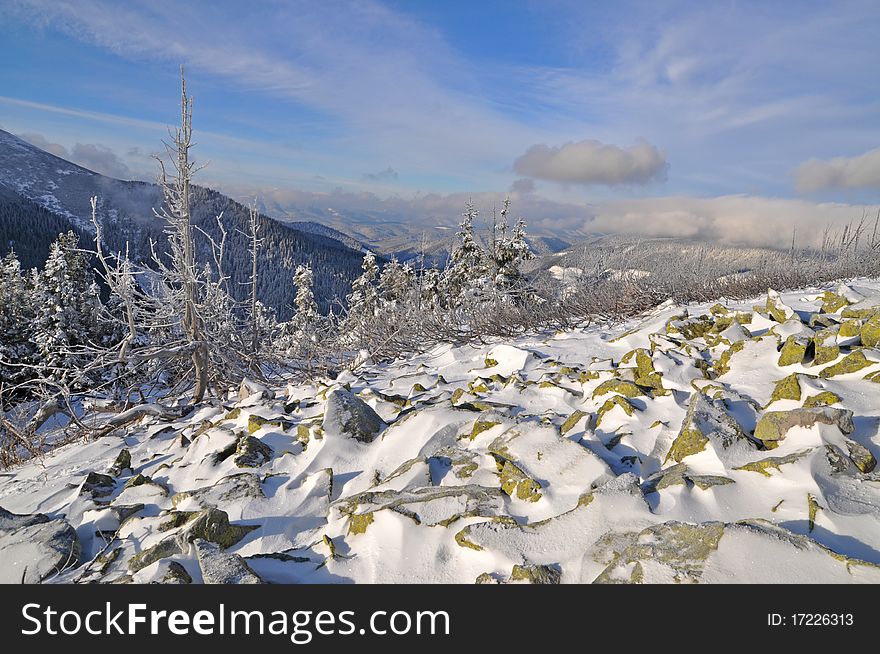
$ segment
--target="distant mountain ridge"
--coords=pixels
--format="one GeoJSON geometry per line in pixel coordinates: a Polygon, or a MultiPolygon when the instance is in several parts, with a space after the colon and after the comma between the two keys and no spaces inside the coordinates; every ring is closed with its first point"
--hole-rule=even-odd
{"type": "MultiPolygon", "coordinates": [[[[150,260],[150,240],[157,242],[161,251],[165,242],[164,223],[152,213],[162,205],[161,189],[155,184],[114,179],[94,172],[44,151],[0,129],[0,211],[5,217],[0,234],[0,255],[5,254],[16,242],[29,241],[29,252],[48,251],[48,242],[39,247],[34,238],[47,238],[29,232],[24,217],[33,213],[22,209],[25,200],[41,207],[77,231],[91,233],[90,197],[99,197],[98,218],[102,225],[108,248],[121,252],[129,242],[131,255],[142,262],[150,260]]],[[[289,317],[295,292],[291,275],[298,264],[309,263],[314,270],[316,298],[324,311],[349,293],[351,283],[360,271],[363,254],[355,239],[342,240],[329,234],[334,230],[303,229],[260,215],[261,233],[264,244],[261,252],[259,290],[260,299],[284,318],[289,317]]],[[[234,295],[243,297],[249,272],[246,231],[248,208],[216,191],[194,185],[192,193],[192,222],[216,238],[220,232],[215,219],[221,212],[227,235],[227,269],[234,295]]],[[[208,240],[202,237],[196,241],[201,261],[210,261],[208,240]]]]}

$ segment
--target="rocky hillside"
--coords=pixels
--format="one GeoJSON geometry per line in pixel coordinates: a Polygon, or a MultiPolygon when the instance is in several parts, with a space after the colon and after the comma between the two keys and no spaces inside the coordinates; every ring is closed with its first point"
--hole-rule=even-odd
{"type": "MultiPolygon", "coordinates": [[[[92,234],[90,198],[97,195],[99,202],[97,216],[102,225],[106,248],[111,252],[128,251],[133,259],[149,265],[152,257],[151,241],[156,243],[158,253],[167,251],[166,225],[153,214],[163,203],[160,186],[150,183],[119,180],[104,176],[43,151],[5,131],[0,132],[0,258],[12,249],[28,255],[28,265],[42,265],[34,256],[46,251],[59,232],[49,228],[74,229],[88,235],[92,234]],[[32,203],[52,214],[51,224],[38,214],[35,218],[32,203]]],[[[296,290],[291,276],[298,265],[308,263],[315,272],[314,291],[320,308],[325,312],[349,293],[351,283],[360,273],[363,254],[359,248],[353,249],[330,235],[299,230],[262,215],[259,220],[262,244],[258,295],[264,304],[273,308],[282,319],[289,318],[296,290]]],[[[226,232],[224,263],[233,295],[238,299],[244,299],[250,274],[249,243],[246,235],[249,211],[247,207],[214,190],[197,186],[192,189],[192,223],[218,241],[222,238],[216,219],[221,214],[226,232]]],[[[198,259],[204,263],[213,261],[213,255],[207,239],[199,231],[195,239],[198,259]]]]}
{"type": "Polygon", "coordinates": [[[70,444],[0,476],[0,581],[228,583],[291,582],[640,583],[673,582],[880,582],[880,472],[875,469],[880,437],[880,283],[859,280],[832,290],[818,289],[763,297],[756,303],[661,307],[627,325],[576,329],[476,347],[443,347],[391,365],[371,365],[326,384],[269,389],[245,388],[233,402],[202,406],[184,420],[152,420],[92,442],[70,444]]]}

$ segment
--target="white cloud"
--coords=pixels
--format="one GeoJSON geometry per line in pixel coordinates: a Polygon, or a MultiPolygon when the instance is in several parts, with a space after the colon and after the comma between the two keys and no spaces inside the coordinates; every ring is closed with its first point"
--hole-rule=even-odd
{"type": "Polygon", "coordinates": [[[858,156],[850,157],[838,157],[827,160],[811,159],[801,164],[795,172],[795,183],[798,191],[807,193],[831,189],[863,189],[867,188],[880,189],[880,148],[876,148],[858,156]]]}
{"type": "Polygon", "coordinates": [[[76,163],[96,172],[119,179],[131,179],[131,172],[127,165],[121,160],[113,150],[100,144],[86,144],[76,143],[71,150],[71,159],[76,163]]]}
{"type": "Polygon", "coordinates": [[[375,181],[396,181],[399,177],[398,172],[389,166],[387,168],[375,173],[369,173],[364,176],[366,180],[375,181]]]}
{"type": "Polygon", "coordinates": [[[644,184],[665,179],[668,164],[662,153],[649,143],[642,141],[627,148],[592,140],[570,142],[556,148],[542,144],[534,145],[514,162],[514,170],[520,175],[567,184],[598,185],[644,184]]]}
{"type": "Polygon", "coordinates": [[[817,246],[821,244],[824,230],[830,227],[833,231],[859,219],[864,214],[876,214],[877,207],[837,203],[813,203],[808,201],[752,196],[724,196],[713,198],[666,197],[606,202],[593,208],[593,215],[581,229],[585,231],[652,237],[692,238],[710,242],[738,245],[784,247],[790,244],[795,229],[798,246],[817,246]]]}
{"type": "Polygon", "coordinates": [[[42,135],[35,133],[21,133],[16,135],[21,139],[49,153],[61,158],[69,160],[70,154],[66,147],[60,144],[51,142],[42,135]]]}

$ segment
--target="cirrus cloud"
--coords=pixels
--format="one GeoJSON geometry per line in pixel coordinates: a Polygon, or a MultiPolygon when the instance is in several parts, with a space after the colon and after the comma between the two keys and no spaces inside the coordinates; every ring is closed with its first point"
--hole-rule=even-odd
{"type": "Polygon", "coordinates": [[[880,189],[880,148],[876,148],[858,156],[850,157],[836,157],[828,160],[810,159],[801,164],[795,172],[795,182],[797,191],[807,193],[832,189],[880,189]]]}
{"type": "Polygon", "coordinates": [[[626,148],[593,140],[575,141],[556,147],[541,144],[533,145],[514,162],[514,171],[521,175],[566,184],[615,186],[625,184],[647,184],[651,182],[665,180],[668,163],[664,155],[654,146],[644,141],[639,141],[634,145],[626,148]]]}

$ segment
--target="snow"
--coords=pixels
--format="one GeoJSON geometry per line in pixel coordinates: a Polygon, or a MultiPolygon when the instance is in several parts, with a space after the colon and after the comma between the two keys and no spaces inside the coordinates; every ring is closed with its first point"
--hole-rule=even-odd
{"type": "MultiPolygon", "coordinates": [[[[880,476],[874,472],[832,470],[826,453],[831,446],[846,455],[851,441],[880,457],[880,386],[864,377],[880,370],[880,352],[862,349],[872,365],[860,371],[822,379],[816,374],[830,364],[778,366],[780,339],[809,330],[799,318],[820,310],[822,289],[805,289],[772,298],[785,307],[782,325],[755,312],[767,297],[725,305],[753,319],[718,329],[721,345],[667,331],[667,323],[709,314],[709,305],[677,306],[668,303],[624,324],[591,326],[469,346],[440,345],[423,354],[386,364],[368,364],[333,381],[276,388],[224,406],[208,406],[175,423],[148,416],[141,424],[96,441],[69,444],[0,476],[0,506],[16,513],[42,513],[69,521],[78,533],[86,562],[105,546],[106,533],[116,530],[120,556],[97,577],[106,582],[128,576],[127,559],[177,532],[162,526],[177,512],[216,506],[235,524],[259,526],[222,552],[203,544],[200,556],[218,558],[232,578],[250,579],[242,561],[266,582],[471,583],[484,572],[506,581],[514,565],[558,566],[562,582],[622,581],[785,582],[880,582],[880,476]],[[801,406],[807,397],[828,390],[844,399],[836,406],[853,411],[855,430],[847,435],[831,424],[792,428],[774,450],[740,442],[728,449],[715,440],[682,458],[684,477],[671,474],[678,463],[667,456],[679,434],[692,397],[701,389],[748,435],[768,407],[776,381],[800,372],[801,399],[775,401],[768,410],[782,411],[801,406]],[[328,395],[345,384],[387,422],[373,442],[358,442],[338,429],[321,430],[328,395]],[[597,425],[597,411],[615,393],[592,396],[601,383],[638,374],[635,358],[619,363],[634,347],[648,349],[664,390],[648,389],[609,410],[597,425]],[[93,498],[79,487],[88,472],[105,473],[123,447],[131,452],[133,471],[125,472],[109,497],[93,498]],[[237,468],[232,452],[242,434],[250,434],[272,449],[272,459],[257,468],[237,468]],[[741,343],[724,373],[706,380],[698,361],[715,362],[731,343],[741,343]],[[106,503],[145,506],[120,525],[106,503]],[[644,481],[657,472],[669,473],[669,482],[652,491],[644,481]],[[140,472],[156,483],[123,488],[130,477],[140,472]],[[747,467],[770,457],[785,461],[760,471],[747,467]],[[279,422],[248,429],[251,415],[279,422]]],[[[861,306],[874,306],[880,299],[879,282],[856,279],[839,292],[861,306]]],[[[196,548],[174,557],[197,582],[202,578],[196,548]]],[[[134,581],[162,580],[166,560],[136,572],[134,581]]],[[[67,582],[81,571],[74,569],[52,579],[67,582]]],[[[21,573],[0,563],[5,578],[21,573]]]]}

